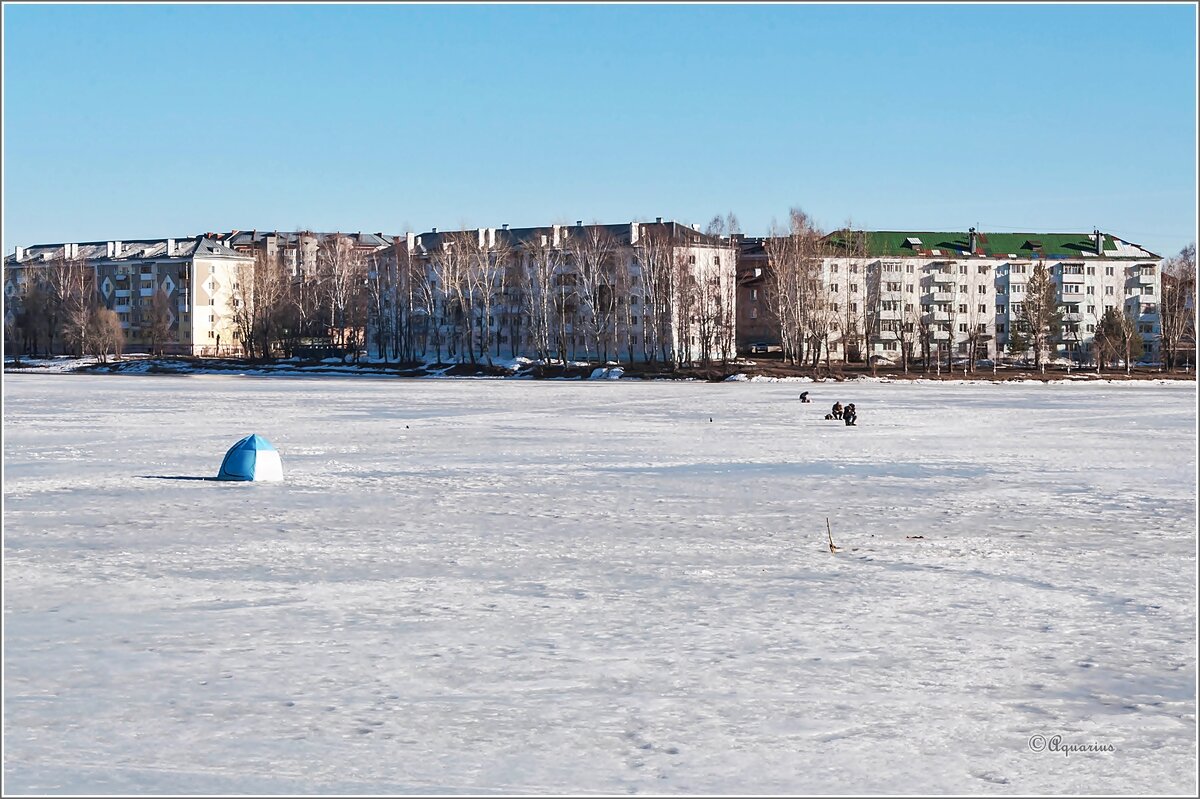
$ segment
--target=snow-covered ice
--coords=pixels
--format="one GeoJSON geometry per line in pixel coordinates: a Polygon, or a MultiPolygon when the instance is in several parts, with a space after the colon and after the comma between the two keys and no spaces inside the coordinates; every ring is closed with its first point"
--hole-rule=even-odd
{"type": "Polygon", "coordinates": [[[59,374],[4,377],[4,791],[19,793],[1194,793],[1196,789],[1196,384],[809,384],[812,405],[799,403],[795,384],[762,382],[508,381],[59,374]],[[286,482],[260,485],[181,478],[213,477],[229,444],[252,432],[267,436],[281,452],[286,482]],[[1037,734],[1112,752],[1032,752],[1027,742],[1037,734]],[[835,399],[859,407],[858,428],[821,419],[835,399]],[[826,516],[841,552],[828,552],[826,516]]]}

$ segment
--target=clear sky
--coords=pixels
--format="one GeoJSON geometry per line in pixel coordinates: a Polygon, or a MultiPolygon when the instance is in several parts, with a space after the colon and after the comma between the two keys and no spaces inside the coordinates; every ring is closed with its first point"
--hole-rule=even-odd
{"type": "Polygon", "coordinates": [[[3,23],[3,246],[193,234],[207,230],[304,228],[380,232],[665,217],[696,224],[732,210],[747,234],[762,234],[795,205],[826,226],[932,230],[1108,231],[1168,256],[1196,237],[1196,6],[1176,5],[244,5],[5,5],[3,23]]]}

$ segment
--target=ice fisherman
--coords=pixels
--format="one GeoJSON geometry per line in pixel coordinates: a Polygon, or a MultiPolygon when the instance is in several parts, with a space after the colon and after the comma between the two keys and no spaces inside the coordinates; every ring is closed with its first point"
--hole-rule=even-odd
{"type": "Polygon", "coordinates": [[[856,426],[856,421],[857,415],[855,406],[853,403],[849,403],[845,408],[843,414],[844,421],[847,426],[856,426]]]}
{"type": "Polygon", "coordinates": [[[832,408],[832,415],[834,419],[843,419],[843,407],[840,402],[835,402],[832,408]]]}
{"type": "Polygon", "coordinates": [[[802,403],[807,403],[811,402],[808,397],[808,391],[805,391],[800,394],[799,398],[802,403]]]}

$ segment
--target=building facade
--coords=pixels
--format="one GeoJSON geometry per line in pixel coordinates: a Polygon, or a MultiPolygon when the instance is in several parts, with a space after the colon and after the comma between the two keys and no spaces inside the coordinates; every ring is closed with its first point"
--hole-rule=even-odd
{"type": "MultiPolygon", "coordinates": [[[[4,261],[5,324],[13,322],[36,287],[48,297],[62,293],[62,274],[86,276],[86,304],[115,311],[126,336],[126,350],[148,350],[153,342],[149,329],[151,313],[165,316],[166,328],[161,347],[165,353],[194,355],[239,354],[241,350],[235,316],[243,281],[249,280],[254,259],[234,251],[205,235],[192,238],[50,244],[16,248],[4,261]]],[[[61,338],[47,341],[49,347],[62,351],[61,338]]],[[[58,336],[52,326],[47,333],[58,336]]]]}
{"type": "Polygon", "coordinates": [[[391,248],[376,252],[370,278],[372,299],[368,338],[371,356],[409,360],[468,360],[472,362],[519,357],[550,360],[611,360],[625,362],[707,362],[735,355],[735,249],[730,240],[661,218],[652,223],[551,225],[538,228],[484,228],[397,237],[391,248]]]}
{"type": "MultiPolygon", "coordinates": [[[[1146,359],[1154,359],[1159,335],[1160,256],[1113,235],[1101,233],[981,233],[971,230],[961,233],[890,231],[839,231],[824,238],[811,267],[819,277],[820,291],[811,293],[812,314],[826,331],[806,337],[807,351],[815,359],[898,363],[903,360],[971,360],[1024,357],[1027,350],[1014,351],[1027,284],[1037,263],[1045,265],[1053,281],[1062,321],[1048,357],[1083,363],[1093,361],[1093,340],[1106,308],[1127,312],[1135,321],[1144,340],[1146,359]]],[[[785,336],[767,295],[771,287],[766,240],[743,241],[739,266],[739,318],[766,319],[754,340],[778,342],[785,336]]],[[[752,337],[742,336],[746,351],[752,337]]]]}

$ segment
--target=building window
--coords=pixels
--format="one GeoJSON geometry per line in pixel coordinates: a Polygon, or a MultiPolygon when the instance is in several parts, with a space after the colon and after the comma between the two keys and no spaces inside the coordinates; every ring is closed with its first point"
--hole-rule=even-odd
{"type": "Polygon", "coordinates": [[[963,265],[959,265],[959,273],[962,274],[967,274],[968,269],[966,265],[965,264],[963,265]]]}
{"type": "Polygon", "coordinates": [[[891,292],[899,292],[901,289],[901,284],[897,282],[887,282],[887,290],[891,292]]]}
{"type": "Polygon", "coordinates": [[[637,326],[639,323],[639,317],[633,315],[630,319],[630,325],[633,326],[637,326]]]}
{"type": "Polygon", "coordinates": [[[906,284],[905,289],[907,293],[914,293],[915,291],[914,284],[906,284]]]}
{"type": "Polygon", "coordinates": [[[719,266],[720,264],[720,256],[718,255],[714,255],[714,265],[719,266]]]}
{"type": "Polygon", "coordinates": [[[851,293],[857,293],[859,288],[859,284],[853,283],[849,285],[849,288],[851,293]]]}
{"type": "Polygon", "coordinates": [[[758,319],[758,311],[757,306],[751,306],[750,311],[750,319],[758,319]]]}
{"type": "Polygon", "coordinates": [[[904,310],[907,312],[912,312],[914,307],[912,303],[906,303],[904,306],[904,310]]]}
{"type": "Polygon", "coordinates": [[[696,257],[694,254],[689,256],[689,264],[695,264],[696,262],[696,257]]]}
{"type": "Polygon", "coordinates": [[[986,323],[978,323],[977,326],[977,332],[982,333],[986,332],[986,323]]]}
{"type": "Polygon", "coordinates": [[[1090,295],[1095,293],[1094,292],[1094,286],[1090,285],[1086,287],[1086,293],[1090,295]]]}
{"type": "Polygon", "coordinates": [[[967,332],[968,327],[966,323],[960,323],[959,326],[959,332],[963,332],[963,333],[967,332]]]}
{"type": "Polygon", "coordinates": [[[910,264],[906,266],[906,273],[911,274],[915,273],[914,272],[914,266],[910,264]]]}
{"type": "Polygon", "coordinates": [[[1095,332],[1095,325],[1093,324],[1087,324],[1086,328],[1088,332],[1095,332]]]}
{"type": "Polygon", "coordinates": [[[980,304],[979,306],[978,304],[978,309],[979,313],[984,314],[986,314],[987,310],[987,305],[985,304],[980,304]]]}
{"type": "Polygon", "coordinates": [[[830,272],[833,274],[837,274],[839,270],[839,265],[835,263],[830,266],[830,272]]]}
{"type": "Polygon", "coordinates": [[[978,274],[985,275],[988,273],[989,267],[986,265],[979,265],[977,270],[978,274]]]}
{"type": "Polygon", "coordinates": [[[1001,315],[1006,314],[1006,306],[1002,304],[999,304],[995,306],[996,308],[996,314],[1001,315]]]}
{"type": "Polygon", "coordinates": [[[830,292],[833,293],[837,293],[838,291],[838,284],[831,284],[830,287],[830,292]]]}
{"type": "Polygon", "coordinates": [[[758,289],[752,288],[750,291],[752,301],[757,301],[759,297],[758,296],[758,289]]]}
{"type": "Polygon", "coordinates": [[[967,313],[967,306],[964,302],[963,304],[959,304],[958,309],[959,313],[967,313]]]}
{"type": "Polygon", "coordinates": [[[1001,323],[996,325],[996,331],[999,335],[1005,333],[1006,329],[1005,324],[1001,323]]]}
{"type": "Polygon", "coordinates": [[[1151,284],[1143,287],[1143,292],[1141,292],[1145,295],[1150,295],[1154,293],[1154,288],[1151,284]]]}
{"type": "Polygon", "coordinates": [[[1114,267],[1110,266],[1105,266],[1105,276],[1112,276],[1114,273],[1114,267]]]}
{"type": "Polygon", "coordinates": [[[1114,291],[1112,286],[1106,286],[1105,289],[1105,294],[1109,296],[1113,295],[1114,291]]]}
{"type": "Polygon", "coordinates": [[[858,310],[857,303],[850,303],[849,306],[849,311],[855,314],[858,310]]]}
{"type": "Polygon", "coordinates": [[[858,268],[857,264],[852,264],[849,266],[849,270],[851,274],[857,274],[858,272],[858,268]]]}

